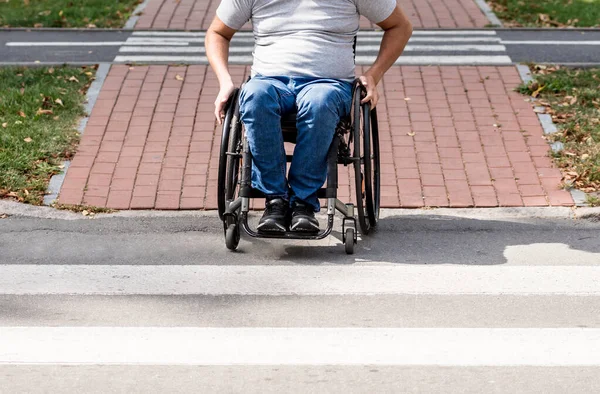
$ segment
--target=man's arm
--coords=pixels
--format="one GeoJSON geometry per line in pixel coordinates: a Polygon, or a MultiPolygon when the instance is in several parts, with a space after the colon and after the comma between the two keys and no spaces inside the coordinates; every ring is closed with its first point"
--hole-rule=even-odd
{"type": "Polygon", "coordinates": [[[367,89],[367,95],[361,102],[371,101],[372,107],[376,106],[378,100],[377,85],[380,81],[385,73],[394,63],[402,53],[413,31],[412,24],[398,5],[390,16],[378,24],[384,31],[380,49],[375,63],[360,78],[367,89]]]}
{"type": "Polygon", "coordinates": [[[218,79],[220,87],[219,93],[215,102],[215,115],[220,125],[224,116],[224,108],[227,101],[235,88],[230,74],[228,68],[228,60],[230,41],[236,31],[225,25],[216,15],[206,34],[205,42],[206,54],[209,62],[218,79]]]}

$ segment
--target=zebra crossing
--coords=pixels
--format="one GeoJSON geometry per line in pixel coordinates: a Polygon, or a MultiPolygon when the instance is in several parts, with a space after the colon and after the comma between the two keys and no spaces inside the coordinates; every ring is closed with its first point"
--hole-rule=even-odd
{"type": "MultiPolygon", "coordinates": [[[[597,226],[567,234],[565,243],[532,234],[529,226],[513,224],[505,233],[493,224],[444,220],[416,221],[402,225],[388,220],[380,232],[360,243],[362,249],[352,258],[343,254],[335,237],[317,242],[253,243],[242,239],[240,254],[225,251],[217,219],[198,226],[208,230],[198,234],[190,224],[207,218],[157,220],[149,230],[146,219],[139,228],[128,221],[105,222],[101,219],[78,225],[65,236],[66,225],[58,225],[58,232],[39,235],[37,245],[18,245],[10,233],[0,231],[0,245],[11,245],[0,258],[0,392],[299,392],[566,392],[596,392],[600,382],[600,251],[596,246],[597,226]],[[508,236],[500,248],[492,240],[508,236]],[[53,252],[49,262],[39,262],[53,252]]],[[[39,224],[43,230],[54,225],[39,224]]]]}
{"type": "MultiPolygon", "coordinates": [[[[396,61],[396,65],[502,65],[513,63],[496,31],[490,30],[419,30],[414,32],[402,56],[396,61]]],[[[165,32],[139,31],[132,34],[123,44],[114,60],[115,63],[162,63],[166,62],[208,64],[204,44],[205,32],[165,32]]],[[[378,53],[382,35],[381,31],[360,31],[358,34],[355,60],[358,65],[368,65],[374,62],[378,53]]],[[[229,63],[243,65],[252,63],[252,54],[254,43],[253,32],[242,31],[235,34],[231,42],[229,63]]]]}

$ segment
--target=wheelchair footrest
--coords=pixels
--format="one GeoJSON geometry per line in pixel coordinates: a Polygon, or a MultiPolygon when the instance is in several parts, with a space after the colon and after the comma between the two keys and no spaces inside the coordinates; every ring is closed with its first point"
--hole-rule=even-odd
{"type": "MultiPolygon", "coordinates": [[[[321,199],[330,198],[336,198],[337,194],[337,189],[333,188],[322,188],[317,191],[317,198],[321,199]]],[[[263,193],[256,189],[248,188],[249,192],[240,192],[240,196],[244,197],[253,198],[253,199],[258,198],[264,198],[266,197],[263,193]]]]}

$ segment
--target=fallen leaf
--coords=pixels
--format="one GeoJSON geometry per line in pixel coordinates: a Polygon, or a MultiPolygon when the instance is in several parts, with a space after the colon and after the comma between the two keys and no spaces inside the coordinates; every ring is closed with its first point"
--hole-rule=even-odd
{"type": "Polygon", "coordinates": [[[181,75],[177,74],[175,77],[175,79],[179,81],[183,81],[184,79],[181,75]]]}
{"type": "Polygon", "coordinates": [[[30,137],[26,137],[24,140],[24,142],[25,142],[29,143],[33,141],[30,137]]]}
{"type": "Polygon", "coordinates": [[[589,159],[590,155],[588,154],[585,154],[581,155],[581,161],[587,161],[585,160],[589,159]]]}
{"type": "Polygon", "coordinates": [[[405,97],[404,100],[406,101],[410,101],[411,99],[412,98],[405,97]]]}
{"type": "Polygon", "coordinates": [[[85,72],[85,75],[90,76],[94,75],[92,74],[94,73],[87,71],[89,72],[85,72]]]}
{"type": "Polygon", "coordinates": [[[536,113],[540,113],[542,114],[546,112],[545,108],[534,108],[534,112],[536,113]]]}
{"type": "Polygon", "coordinates": [[[531,94],[531,96],[535,98],[538,97],[542,90],[545,89],[546,86],[544,85],[540,87],[531,94]]]}
{"type": "Polygon", "coordinates": [[[71,76],[69,79],[70,80],[68,81],[75,82],[79,83],[79,81],[75,76],[71,76]]]}
{"type": "Polygon", "coordinates": [[[59,98],[58,98],[53,101],[57,104],[61,105],[59,106],[64,106],[64,105],[61,99],[59,98]]]}
{"type": "Polygon", "coordinates": [[[46,110],[41,108],[40,107],[36,113],[36,115],[38,115],[53,114],[53,111],[51,110],[46,110]]]}
{"type": "Polygon", "coordinates": [[[7,214],[0,214],[0,219],[5,219],[9,216],[7,214]]]}
{"type": "Polygon", "coordinates": [[[83,210],[82,213],[83,216],[87,216],[91,213],[89,211],[85,210],[83,210]]]}
{"type": "Polygon", "coordinates": [[[15,122],[16,125],[20,125],[24,123],[23,122],[18,120],[16,121],[15,122]]]}
{"type": "Polygon", "coordinates": [[[2,127],[5,128],[7,128],[8,124],[9,123],[5,122],[3,124],[2,122],[2,127]]]}
{"type": "Polygon", "coordinates": [[[53,74],[54,72],[54,67],[53,69],[52,67],[48,69],[48,74],[53,74]]]}
{"type": "Polygon", "coordinates": [[[63,10],[60,10],[58,15],[59,15],[61,18],[63,14],[63,10]]]}
{"type": "Polygon", "coordinates": [[[415,132],[408,132],[407,135],[412,137],[413,136],[415,135],[415,132]]]}
{"type": "Polygon", "coordinates": [[[20,116],[24,118],[28,117],[26,115],[23,111],[19,111],[18,114],[20,116]]]}
{"type": "Polygon", "coordinates": [[[58,120],[59,118],[59,116],[55,116],[54,115],[53,120],[58,120]]]}
{"type": "Polygon", "coordinates": [[[574,105],[577,101],[577,97],[573,97],[569,103],[570,105],[574,105]]]}

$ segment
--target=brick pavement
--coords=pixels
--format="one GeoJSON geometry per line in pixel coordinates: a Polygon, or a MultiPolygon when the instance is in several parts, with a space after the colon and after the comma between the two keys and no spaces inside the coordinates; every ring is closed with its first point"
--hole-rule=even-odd
{"type": "MultiPolygon", "coordinates": [[[[214,16],[220,0],[151,0],[138,20],[135,29],[192,30],[203,30],[207,29],[214,16]]],[[[399,3],[403,8],[416,28],[470,28],[485,27],[489,21],[473,0],[399,0],[399,3]]],[[[361,21],[361,28],[374,28],[364,17],[361,21]]],[[[250,24],[243,29],[251,30],[250,24]]]]}
{"type": "MultiPolygon", "coordinates": [[[[385,76],[380,87],[382,97],[378,110],[380,118],[382,177],[382,206],[391,208],[442,207],[470,207],[574,205],[569,192],[559,189],[561,174],[548,156],[549,148],[536,115],[524,97],[512,90],[521,81],[515,67],[473,67],[402,66],[392,68],[385,76]]],[[[212,112],[218,84],[209,66],[138,66],[115,65],[111,69],[92,112],[78,151],[69,169],[59,197],[60,203],[90,205],[120,209],[216,209],[216,182],[221,128],[216,126],[212,112]]],[[[340,198],[350,198],[352,178],[342,169],[340,179],[340,198]]],[[[245,79],[249,67],[232,66],[232,74],[238,83],[245,79]]]]}

